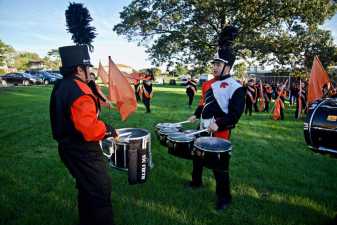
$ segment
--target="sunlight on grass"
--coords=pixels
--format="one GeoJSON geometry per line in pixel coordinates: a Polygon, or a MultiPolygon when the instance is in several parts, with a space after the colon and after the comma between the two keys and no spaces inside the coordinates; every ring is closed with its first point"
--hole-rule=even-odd
{"type": "MultiPolygon", "coordinates": [[[[303,120],[294,120],[294,108],[290,107],[286,112],[284,121],[271,121],[271,113],[253,113],[252,117],[243,115],[232,133],[233,152],[230,166],[231,186],[233,197],[233,204],[226,211],[219,213],[214,210],[215,197],[215,181],[211,170],[205,169],[203,173],[204,187],[198,190],[191,190],[184,188],[184,184],[191,179],[192,161],[180,159],[168,154],[166,147],[160,145],[154,131],[154,126],[160,122],[177,122],[186,120],[194,111],[200,97],[200,89],[191,109],[187,108],[187,98],[184,87],[154,86],[155,93],[151,106],[152,112],[147,114],[142,103],[138,103],[138,110],[123,123],[115,109],[109,110],[103,107],[101,118],[115,128],[134,127],[141,127],[151,132],[154,167],[151,171],[148,181],[144,184],[132,186],[127,184],[127,174],[113,169],[110,173],[113,181],[112,192],[112,201],[117,224],[130,225],[155,225],[192,224],[197,225],[230,224],[280,225],[307,224],[327,224],[336,214],[337,204],[336,159],[314,153],[307,148],[303,136],[303,120]]],[[[59,159],[57,145],[51,136],[49,116],[49,98],[52,86],[12,88],[0,90],[0,224],[17,225],[27,224],[60,225],[78,224],[75,183],[59,159]]],[[[198,124],[184,124],[185,129],[195,128],[198,124]]]]}

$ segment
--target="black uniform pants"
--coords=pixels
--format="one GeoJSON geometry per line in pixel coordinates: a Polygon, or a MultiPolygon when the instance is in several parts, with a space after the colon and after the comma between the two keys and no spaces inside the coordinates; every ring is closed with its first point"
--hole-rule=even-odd
{"type": "Polygon", "coordinates": [[[114,225],[111,200],[111,188],[112,188],[110,175],[108,175],[107,164],[103,157],[102,152],[98,143],[86,143],[84,144],[59,144],[59,154],[61,159],[69,171],[76,181],[76,186],[78,190],[78,206],[80,221],[80,225],[114,225]]]}
{"type": "Polygon", "coordinates": [[[149,112],[147,113],[151,112],[150,107],[150,99],[145,97],[143,97],[143,102],[146,108],[146,112],[149,112]]]}
{"type": "Polygon", "coordinates": [[[265,101],[265,107],[264,112],[269,112],[269,101],[265,101]]]}
{"type": "MultiPolygon", "coordinates": [[[[230,200],[231,198],[230,188],[229,173],[229,166],[230,156],[228,153],[225,159],[223,167],[221,170],[215,169],[213,169],[213,173],[216,181],[216,190],[217,198],[220,199],[225,199],[230,200]]],[[[196,185],[201,185],[202,183],[202,175],[204,164],[203,165],[203,160],[200,158],[194,157],[193,160],[192,182],[192,183],[196,185]]]]}
{"type": "Polygon", "coordinates": [[[258,107],[258,102],[256,97],[256,100],[254,104],[253,103],[254,107],[255,112],[259,112],[258,107]]]}
{"type": "Polygon", "coordinates": [[[189,100],[188,105],[191,106],[193,102],[194,97],[194,93],[192,92],[187,92],[187,93],[189,100]]]}
{"type": "Polygon", "coordinates": [[[246,97],[246,104],[245,111],[245,115],[247,115],[248,111],[250,116],[252,115],[252,108],[253,104],[250,98],[248,97],[246,97]]]}

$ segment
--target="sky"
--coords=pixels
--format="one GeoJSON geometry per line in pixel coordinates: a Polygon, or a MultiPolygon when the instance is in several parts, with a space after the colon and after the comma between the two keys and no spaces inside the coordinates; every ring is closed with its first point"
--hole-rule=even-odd
{"type": "MultiPolygon", "coordinates": [[[[38,53],[41,57],[45,56],[49,50],[68,45],[73,45],[70,34],[66,32],[65,18],[64,13],[69,4],[69,0],[0,0],[0,39],[13,47],[19,51],[29,51],[38,53]]],[[[144,47],[138,46],[136,42],[128,42],[126,37],[117,35],[112,29],[114,25],[120,22],[119,15],[123,8],[129,4],[131,0],[85,0],[81,1],[88,8],[93,20],[92,25],[95,27],[98,34],[94,41],[94,52],[90,55],[95,66],[101,60],[103,64],[107,64],[109,54],[116,63],[129,65],[135,69],[139,69],[151,67],[151,62],[146,53],[144,47]]],[[[335,41],[337,44],[337,14],[332,19],[324,23],[323,28],[331,30],[335,41]]]]}

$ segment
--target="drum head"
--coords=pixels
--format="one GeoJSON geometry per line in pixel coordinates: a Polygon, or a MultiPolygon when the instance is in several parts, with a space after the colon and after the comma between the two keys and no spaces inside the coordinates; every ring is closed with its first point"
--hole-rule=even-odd
{"type": "Polygon", "coordinates": [[[147,130],[139,128],[123,128],[121,129],[117,129],[117,132],[118,130],[120,137],[121,135],[123,140],[124,139],[126,138],[130,140],[135,139],[141,138],[148,135],[150,133],[147,130]],[[127,134],[128,135],[123,136],[123,134],[127,134]]]}
{"type": "Polygon", "coordinates": [[[201,150],[209,152],[224,152],[231,151],[232,147],[230,142],[221,138],[215,137],[199,137],[201,138],[197,138],[194,143],[194,147],[195,147],[201,150]]]}
{"type": "Polygon", "coordinates": [[[195,129],[190,129],[188,130],[182,131],[186,134],[188,134],[193,133],[199,131],[195,129]]]}
{"type": "Polygon", "coordinates": [[[162,128],[159,130],[159,134],[166,134],[179,132],[178,128],[173,127],[169,128],[168,127],[166,128],[162,128]]]}
{"type": "Polygon", "coordinates": [[[178,143],[185,142],[190,142],[194,140],[194,136],[192,136],[184,134],[179,134],[181,135],[175,135],[171,136],[171,135],[168,136],[168,140],[175,142],[180,142],[178,143]]]}
{"type": "Polygon", "coordinates": [[[181,124],[171,123],[159,123],[155,126],[157,129],[168,128],[180,128],[182,127],[181,124]]]}
{"type": "Polygon", "coordinates": [[[174,137],[184,135],[184,133],[182,132],[173,132],[175,133],[170,133],[166,136],[169,138],[170,137],[174,137]]]}

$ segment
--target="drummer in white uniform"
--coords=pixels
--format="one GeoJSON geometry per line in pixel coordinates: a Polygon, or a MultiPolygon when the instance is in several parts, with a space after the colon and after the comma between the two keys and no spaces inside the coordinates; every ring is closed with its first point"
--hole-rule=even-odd
{"type": "MultiPolygon", "coordinates": [[[[231,44],[237,33],[236,28],[228,26],[221,35],[219,42],[219,49],[212,62],[213,66],[213,72],[214,78],[202,84],[202,95],[198,106],[193,116],[189,118],[189,122],[195,122],[197,118],[200,118],[200,129],[207,129],[212,136],[223,138],[229,141],[231,129],[233,129],[244,111],[245,101],[245,91],[241,84],[230,76],[230,72],[235,60],[235,55],[231,47],[231,44]]],[[[229,166],[230,154],[227,154],[224,167],[225,169],[218,170],[214,169],[213,171],[216,181],[216,193],[217,195],[216,210],[222,210],[229,206],[232,198],[230,193],[229,172],[229,166]]],[[[202,187],[202,179],[203,161],[196,157],[193,160],[193,165],[192,180],[188,185],[193,188],[202,187]]]]}

